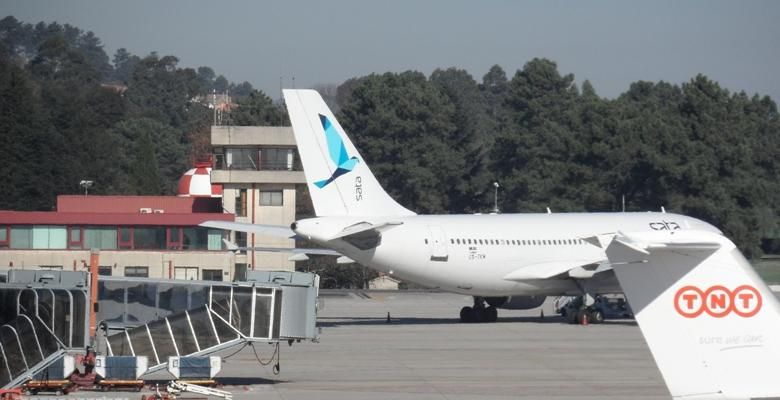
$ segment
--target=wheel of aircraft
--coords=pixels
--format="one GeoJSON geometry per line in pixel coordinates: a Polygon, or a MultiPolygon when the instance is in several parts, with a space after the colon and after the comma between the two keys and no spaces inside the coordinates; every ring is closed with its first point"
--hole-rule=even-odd
{"type": "Polygon", "coordinates": [[[485,322],[496,322],[498,314],[496,313],[498,312],[496,307],[492,306],[485,308],[485,314],[484,312],[485,318],[485,322]]]}
{"type": "Polygon", "coordinates": [[[577,319],[578,313],[576,310],[572,309],[568,309],[566,313],[565,314],[566,319],[569,324],[575,324],[577,323],[577,319]]]}
{"type": "Polygon", "coordinates": [[[485,307],[481,299],[475,301],[475,307],[466,306],[461,309],[460,314],[460,322],[468,323],[475,322],[496,322],[498,315],[497,307],[493,306],[485,307]]]}
{"type": "Polygon", "coordinates": [[[461,309],[460,314],[460,322],[466,323],[474,321],[473,320],[474,315],[472,307],[466,306],[461,309]]]}
{"type": "Polygon", "coordinates": [[[598,309],[594,309],[589,311],[589,322],[597,324],[602,323],[604,320],[604,315],[602,311],[598,309]]]}

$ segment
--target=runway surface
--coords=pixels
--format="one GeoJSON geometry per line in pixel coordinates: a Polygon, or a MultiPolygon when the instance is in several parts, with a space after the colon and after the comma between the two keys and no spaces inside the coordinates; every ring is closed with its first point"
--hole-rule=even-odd
{"type": "MultiPolygon", "coordinates": [[[[460,324],[456,318],[460,308],[471,303],[470,297],[453,294],[422,292],[336,292],[323,295],[319,321],[322,330],[320,343],[302,343],[281,347],[281,373],[273,375],[272,365],[261,366],[251,348],[247,347],[224,361],[221,377],[226,389],[232,392],[235,399],[339,400],[428,399],[669,399],[669,394],[637,326],[632,320],[610,321],[604,324],[584,326],[566,324],[561,317],[552,317],[552,305],[549,301],[540,309],[525,311],[499,310],[499,322],[484,324],[460,324]],[[540,319],[542,309],[546,316],[540,319]]],[[[266,344],[255,344],[256,353],[264,362],[271,355],[273,347],[266,344]]],[[[141,398],[139,393],[107,393],[110,398],[141,398]]],[[[101,397],[105,394],[72,393],[79,398],[101,397]]],[[[167,373],[156,373],[154,377],[167,381],[167,373]]]]}
{"type": "MultiPolygon", "coordinates": [[[[634,321],[618,321],[586,327],[566,324],[560,317],[552,317],[552,305],[548,302],[543,308],[529,311],[500,310],[499,322],[486,324],[462,324],[456,319],[460,308],[471,303],[470,297],[444,293],[343,292],[322,296],[324,308],[320,313],[319,324],[322,328],[321,343],[301,343],[281,348],[281,373],[275,377],[270,366],[260,366],[250,348],[245,349],[225,362],[222,374],[237,399],[261,398],[266,399],[567,399],[669,399],[669,394],[634,321]],[[547,317],[539,318],[543,309],[547,317]],[[386,323],[388,312],[392,322],[386,323]]],[[[255,345],[261,359],[269,358],[272,349],[269,345],[255,345]]]]}

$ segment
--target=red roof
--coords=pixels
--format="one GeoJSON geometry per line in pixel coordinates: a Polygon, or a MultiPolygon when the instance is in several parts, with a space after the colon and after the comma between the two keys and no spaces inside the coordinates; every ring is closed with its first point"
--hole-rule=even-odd
{"type": "Polygon", "coordinates": [[[0,211],[0,225],[133,225],[178,226],[195,226],[209,220],[232,221],[236,220],[233,214],[217,213],[163,213],[153,214],[129,213],[61,212],[35,211],[31,212],[15,211],[0,211]]]}
{"type": "Polygon", "coordinates": [[[219,199],[204,199],[170,196],[105,196],[59,195],[57,199],[57,208],[58,212],[75,213],[140,213],[142,209],[161,210],[165,213],[187,214],[197,212],[221,211],[221,204],[219,199]]]}

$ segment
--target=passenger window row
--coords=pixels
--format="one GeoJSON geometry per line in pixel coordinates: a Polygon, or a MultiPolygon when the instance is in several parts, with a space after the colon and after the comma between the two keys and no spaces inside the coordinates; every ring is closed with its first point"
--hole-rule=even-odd
{"type": "Polygon", "coordinates": [[[582,245],[587,243],[580,239],[527,239],[523,240],[517,239],[459,239],[450,239],[451,244],[462,245],[493,245],[516,246],[546,246],[569,245],[582,245]]]}

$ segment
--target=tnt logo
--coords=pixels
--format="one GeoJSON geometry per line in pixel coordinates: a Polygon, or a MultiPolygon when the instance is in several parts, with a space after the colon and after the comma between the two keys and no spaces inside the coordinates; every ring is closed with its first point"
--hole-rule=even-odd
{"type": "Polygon", "coordinates": [[[741,317],[748,318],[754,316],[760,311],[762,304],[762,298],[759,292],[755,287],[748,285],[743,285],[732,290],[720,285],[715,285],[705,290],[692,286],[686,286],[679,289],[675,295],[674,302],[675,309],[682,316],[688,318],[695,318],[705,313],[715,318],[723,318],[733,313],[741,317]]]}

